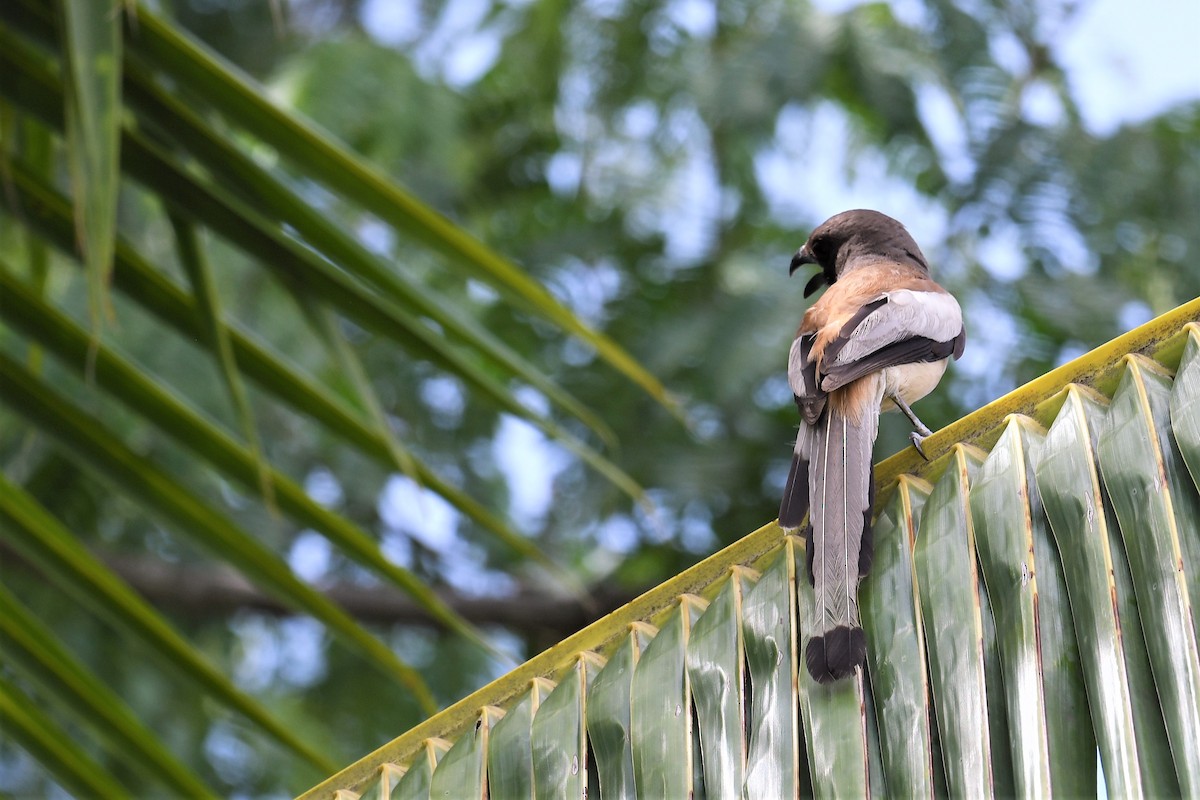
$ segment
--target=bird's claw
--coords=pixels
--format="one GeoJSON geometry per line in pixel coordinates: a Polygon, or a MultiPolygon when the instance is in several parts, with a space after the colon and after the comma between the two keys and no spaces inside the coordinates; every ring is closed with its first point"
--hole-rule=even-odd
{"type": "Polygon", "coordinates": [[[915,429],[909,436],[914,447],[924,460],[930,461],[923,449],[922,442],[933,433],[915,414],[899,395],[893,393],[892,399],[896,406],[911,422],[915,429]]]}
{"type": "Polygon", "coordinates": [[[923,451],[922,443],[930,433],[929,431],[924,434],[914,431],[910,434],[910,438],[914,447],[921,457],[926,461],[930,460],[926,453],[923,451]]]}

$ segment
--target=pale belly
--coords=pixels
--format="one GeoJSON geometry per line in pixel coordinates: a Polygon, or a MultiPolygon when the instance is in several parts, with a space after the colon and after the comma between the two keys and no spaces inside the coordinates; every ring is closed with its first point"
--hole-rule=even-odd
{"type": "Polygon", "coordinates": [[[948,360],[944,359],[936,362],[920,362],[889,367],[882,371],[885,384],[884,398],[881,404],[881,411],[897,410],[896,404],[890,399],[893,394],[898,395],[905,403],[910,405],[930,393],[936,386],[947,368],[948,360]]]}

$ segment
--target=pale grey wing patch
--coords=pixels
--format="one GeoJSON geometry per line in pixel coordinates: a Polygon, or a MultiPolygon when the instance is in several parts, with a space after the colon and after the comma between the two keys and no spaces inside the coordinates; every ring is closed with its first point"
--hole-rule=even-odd
{"type": "Polygon", "coordinates": [[[806,334],[797,337],[793,342],[789,355],[788,379],[799,411],[806,422],[814,426],[820,418],[825,406],[826,391],[820,387],[815,363],[810,359],[810,351],[815,339],[814,334],[806,334]]]}
{"type": "Polygon", "coordinates": [[[963,330],[961,307],[949,293],[918,291],[904,289],[882,294],[871,303],[887,300],[864,317],[853,330],[843,332],[825,353],[825,362],[830,367],[847,365],[892,344],[914,338],[923,338],[938,342],[953,341],[963,330]]]}
{"type": "Polygon", "coordinates": [[[788,378],[790,387],[794,395],[798,397],[806,397],[818,393],[818,387],[814,385],[809,385],[807,373],[812,371],[807,369],[807,349],[805,345],[805,337],[799,335],[792,343],[789,354],[788,369],[788,378]]]}

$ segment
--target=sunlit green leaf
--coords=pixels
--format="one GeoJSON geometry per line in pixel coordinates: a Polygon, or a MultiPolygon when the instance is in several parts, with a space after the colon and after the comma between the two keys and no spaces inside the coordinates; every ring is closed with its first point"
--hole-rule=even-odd
{"type": "Polygon", "coordinates": [[[740,794],[746,769],[746,738],[744,734],[746,673],[742,621],[745,595],[756,576],[738,567],[732,571],[724,587],[694,625],[688,645],[687,668],[696,712],[697,724],[703,757],[702,762],[706,795],[714,797],[733,797],[740,794]]]}
{"type": "Polygon", "coordinates": [[[603,666],[604,660],[595,654],[584,652],[540,705],[533,719],[530,737],[535,798],[586,797],[589,770],[586,734],[586,713],[588,689],[595,675],[603,666]]]}
{"type": "MultiPolygon", "coordinates": [[[[1181,455],[1188,467],[1194,482],[1200,487],[1200,325],[1193,323],[1187,327],[1188,334],[1185,348],[1178,371],[1173,382],[1170,403],[1170,413],[1173,433],[1181,455]]],[[[1200,598],[1193,598],[1193,602],[1199,602],[1200,598]]]]}
{"type": "Polygon", "coordinates": [[[392,800],[428,800],[431,796],[431,781],[436,766],[450,747],[449,743],[442,740],[427,740],[422,747],[421,756],[415,760],[393,791],[392,800]]]}
{"type": "Polygon", "coordinates": [[[692,704],[686,668],[686,651],[691,627],[707,603],[700,598],[686,595],[680,598],[678,612],[673,614],[646,648],[634,669],[630,700],[631,710],[631,739],[636,792],[639,797],[681,797],[691,793],[693,779],[692,704]]]}
{"type": "Polygon", "coordinates": [[[797,651],[798,632],[795,616],[795,586],[797,580],[794,539],[787,538],[775,559],[748,593],[743,605],[744,644],[752,697],[747,709],[748,745],[745,788],[753,796],[793,796],[798,794],[801,783],[800,755],[801,751],[799,708],[791,693],[800,663],[797,651]],[[773,757],[775,753],[794,754],[791,758],[773,757]]]}
{"type": "Polygon", "coordinates": [[[1075,384],[1066,389],[1063,405],[1048,433],[1037,469],[1038,488],[1062,561],[1073,623],[1078,637],[1093,724],[1107,785],[1114,796],[1170,796],[1179,792],[1161,714],[1156,703],[1138,701],[1155,693],[1127,560],[1113,512],[1101,485],[1095,447],[1107,412],[1106,400],[1075,384]]]}
{"type": "Polygon", "coordinates": [[[859,586],[860,609],[868,644],[868,664],[885,771],[891,784],[908,787],[914,796],[934,796],[937,785],[945,783],[944,771],[935,749],[936,722],[929,704],[930,692],[919,603],[913,578],[912,551],[923,508],[932,488],[925,481],[902,475],[892,501],[882,508],[873,525],[874,557],[870,574],[859,586]]]}
{"type": "Polygon", "coordinates": [[[1191,600],[1193,584],[1200,583],[1200,570],[1187,571],[1193,547],[1200,547],[1200,499],[1179,454],[1172,445],[1168,427],[1159,428],[1155,420],[1169,420],[1169,379],[1159,368],[1140,356],[1127,356],[1121,382],[1113,398],[1097,449],[1100,468],[1116,513],[1129,562],[1140,615],[1156,622],[1143,628],[1177,776],[1184,795],[1200,792],[1200,656],[1196,636],[1197,620],[1191,600]]]}
{"type": "Polygon", "coordinates": [[[920,604],[934,705],[949,788],[952,795],[988,796],[993,790],[993,772],[984,668],[983,627],[975,551],[968,504],[969,479],[982,459],[978,452],[960,446],[953,448],[944,476],[938,481],[924,507],[914,549],[914,572],[920,604]]]}
{"type": "Polygon", "coordinates": [[[460,798],[464,800],[486,800],[487,794],[487,754],[491,728],[504,713],[496,708],[486,708],[481,711],[480,718],[472,734],[460,738],[437,763],[430,780],[430,798],[460,798]]]}
{"type": "Polygon", "coordinates": [[[588,734],[594,751],[598,781],[603,797],[630,800],[636,797],[631,732],[631,697],[634,669],[646,647],[657,631],[645,622],[632,623],[628,632],[609,659],[605,667],[593,681],[587,707],[587,722],[588,734]]]}
{"type": "Polygon", "coordinates": [[[531,800],[534,796],[534,779],[531,735],[533,720],[542,702],[555,687],[548,679],[540,678],[532,681],[529,690],[521,700],[508,710],[504,717],[493,728],[489,745],[488,762],[488,781],[489,797],[493,800],[531,800]]]}
{"type": "Polygon", "coordinates": [[[1040,459],[1044,436],[1036,422],[1014,415],[971,484],[972,522],[981,568],[996,626],[1007,709],[1015,785],[1019,794],[1062,793],[1075,797],[1095,793],[1095,771],[1092,759],[1096,747],[1088,714],[1073,625],[1065,599],[1059,555],[1049,544],[1049,531],[1033,475],[1033,466],[1040,459]]]}

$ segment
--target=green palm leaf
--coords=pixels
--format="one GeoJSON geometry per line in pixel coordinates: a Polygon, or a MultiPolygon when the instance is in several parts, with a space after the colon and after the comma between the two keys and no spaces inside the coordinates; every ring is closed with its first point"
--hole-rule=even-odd
{"type": "Polygon", "coordinates": [[[177,530],[189,536],[218,557],[228,560],[248,577],[264,586],[290,605],[311,613],[349,646],[406,685],[426,708],[436,707],[430,692],[420,675],[319,592],[297,578],[287,565],[256,539],[122,443],[100,421],[49,390],[21,364],[0,353],[0,380],[5,384],[4,403],[56,441],[69,454],[92,469],[98,477],[129,493],[143,507],[157,512],[177,530]]]}
{"type": "Polygon", "coordinates": [[[448,608],[435,594],[409,571],[390,562],[382,554],[376,541],[352,523],[319,505],[291,480],[272,469],[263,477],[258,455],[236,442],[171,393],[146,378],[132,364],[104,347],[92,351],[82,331],[64,316],[37,299],[17,282],[11,279],[0,260],[0,309],[8,322],[23,331],[82,373],[90,356],[97,383],[193,452],[251,491],[262,491],[265,485],[275,486],[270,501],[299,523],[322,533],[355,559],[401,589],[447,627],[484,644],[483,638],[472,626],[448,608]]]}
{"type": "Polygon", "coordinates": [[[110,274],[117,214],[122,51],[120,10],[117,0],[60,0],[62,52],[66,54],[63,71],[66,90],[65,114],[70,168],[76,203],[76,222],[80,247],[87,265],[89,310],[93,329],[98,337],[106,311],[107,284],[110,274]]]}
{"type": "MultiPolygon", "coordinates": [[[[574,452],[631,496],[642,497],[635,481],[552,415],[563,411],[612,446],[612,433],[596,414],[454,305],[367,250],[334,221],[305,201],[295,185],[325,180],[350,203],[384,216],[450,262],[499,285],[524,308],[589,341],[602,356],[665,402],[663,388],[608,339],[590,330],[515,267],[384,179],[306,122],[263,101],[257,90],[154,15],[143,11],[123,38],[127,9],[112,3],[18,1],[0,6],[0,71],[6,130],[19,129],[23,148],[5,148],[0,210],[25,230],[32,270],[25,280],[10,263],[0,264],[0,303],[5,331],[29,343],[30,365],[0,354],[1,402],[30,425],[25,453],[42,453],[46,441],[107,484],[283,601],[323,622],[330,634],[385,671],[429,712],[435,703],[422,678],[387,646],[293,573],[283,560],[189,484],[196,475],[175,475],[120,439],[92,393],[97,389],[117,399],[144,428],[153,427],[268,509],[324,535],[342,552],[412,596],[435,620],[488,649],[491,645],[414,574],[386,559],[372,534],[318,503],[268,461],[246,384],[255,383],[272,401],[301,413],[388,469],[399,469],[447,501],[518,557],[539,562],[573,592],[574,581],[531,540],[420,459],[392,429],[383,402],[341,330],[344,320],[401,345],[409,356],[453,375],[494,408],[527,421],[574,452]],[[210,239],[230,243],[291,294],[325,349],[326,360],[351,386],[354,409],[314,378],[269,349],[224,313],[212,273],[210,239]],[[239,437],[209,420],[154,372],[119,355],[115,325],[104,332],[110,283],[167,329],[201,345],[218,368],[239,437]],[[166,211],[187,285],[177,284],[120,236],[115,219],[123,177],[166,211]],[[83,261],[92,333],[82,328],[59,293],[46,291],[50,248],[83,261]],[[279,136],[271,145],[293,162],[295,179],[264,168],[246,155],[246,134],[279,136]],[[40,372],[42,347],[84,382],[50,386],[40,372]],[[71,194],[63,196],[50,154],[59,146],[71,165],[71,194]],[[524,383],[549,399],[554,413],[531,409],[513,390],[524,383]]],[[[327,772],[329,761],[225,678],[81,546],[44,508],[7,479],[0,509],[4,543],[105,622],[148,642],[167,670],[185,677],[312,765],[327,772]]],[[[147,741],[98,682],[83,671],[72,696],[57,686],[51,693],[91,726],[127,739],[112,758],[184,794],[200,794],[200,784],[147,741]]],[[[24,686],[6,684],[5,707],[14,740],[43,762],[63,785],[84,794],[122,795],[90,757],[58,743],[57,723],[26,700],[24,686]]],[[[69,652],[55,650],[52,631],[31,628],[21,658],[58,653],[60,665],[72,663],[69,652]]]]}
{"type": "Polygon", "coordinates": [[[586,326],[525,273],[393,183],[384,180],[325,131],[274,106],[263,91],[218,56],[143,8],[139,10],[140,35],[131,43],[133,56],[179,81],[238,126],[263,141],[269,142],[283,155],[311,175],[396,228],[449,257],[449,263],[469,270],[524,306],[594,346],[600,356],[673,411],[680,412],[660,382],[607,337],[586,326]]]}
{"type": "Polygon", "coordinates": [[[542,393],[572,415],[584,422],[610,445],[615,444],[611,430],[596,415],[515,352],[437,294],[390,267],[337,224],[304,201],[296,191],[258,165],[230,141],[208,125],[186,105],[155,84],[142,69],[127,69],[129,101],[168,138],[185,148],[223,185],[236,188],[242,199],[279,222],[291,226],[304,240],[334,263],[436,324],[457,341],[480,350],[484,355],[542,393]]]}
{"type": "Polygon", "coordinates": [[[74,741],[70,734],[55,722],[19,687],[0,673],[0,715],[5,721],[5,735],[13,739],[51,771],[62,786],[82,797],[124,798],[133,796],[113,775],[74,741]]]}
{"type": "Polygon", "coordinates": [[[80,548],[76,539],[47,511],[19,487],[0,476],[0,531],[4,542],[35,566],[61,591],[114,627],[145,643],[162,661],[168,670],[179,674],[209,696],[245,717],[318,770],[329,770],[330,760],[297,738],[294,733],[233,684],[231,680],[202,657],[164,618],[85,549],[80,548]]]}
{"type": "MultiPolygon", "coordinates": [[[[735,729],[750,748],[740,786],[706,770],[708,796],[873,795],[901,791],[989,796],[1022,793],[1095,794],[1097,744],[1109,785],[1151,794],[1189,792],[1196,778],[1194,736],[1200,735],[1200,696],[1191,683],[1200,665],[1194,632],[1193,582],[1200,562],[1179,556],[1195,545],[1200,495],[1176,440],[1187,440],[1200,356],[1200,299],[1175,310],[1010,394],[934,435],[934,462],[924,465],[905,452],[878,465],[880,556],[861,589],[868,648],[868,673],[827,686],[815,685],[799,665],[812,589],[803,578],[802,542],[769,524],[419,726],[302,796],[315,799],[375,785],[383,764],[404,768],[425,739],[470,737],[480,709],[524,703],[529,681],[571,675],[579,653],[612,654],[590,685],[609,716],[624,713],[609,702],[616,697],[629,709],[634,784],[604,781],[610,769],[599,762],[601,797],[684,796],[691,788],[693,758],[729,763],[725,738],[701,735],[696,755],[687,731],[694,701],[703,730],[735,729]],[[659,629],[640,660],[632,660],[628,628],[652,621],[659,629]],[[730,600],[749,566],[763,571],[733,619],[730,600]],[[723,680],[689,679],[728,661],[723,680]],[[749,681],[730,680],[744,664],[749,681]],[[1097,400],[1096,390],[1111,394],[1111,405],[1097,400]],[[1126,556],[1132,580],[1119,577],[1126,556]],[[715,645],[714,630],[730,631],[715,645]]],[[[612,751],[603,728],[588,727],[596,754],[612,751]]]]}
{"type": "MultiPolygon", "coordinates": [[[[186,273],[206,330],[208,346],[213,352],[248,445],[257,474],[260,491],[268,506],[273,506],[273,491],[268,466],[263,455],[261,443],[241,374],[237,367],[226,326],[222,324],[222,313],[214,279],[194,226],[176,213],[169,213],[168,217],[175,234],[177,254],[186,273]]],[[[66,319],[61,319],[60,325],[68,324],[66,319]]]]}
{"type": "Polygon", "coordinates": [[[7,590],[0,586],[0,653],[4,654],[6,663],[26,680],[38,685],[77,720],[96,732],[109,750],[125,768],[150,776],[175,793],[188,797],[215,798],[215,794],[166,751],[154,734],[144,728],[114,693],[70,655],[54,638],[44,625],[7,590]]]}
{"type": "MultiPolygon", "coordinates": [[[[263,218],[262,214],[215,184],[202,182],[142,134],[127,129],[123,135],[122,168],[133,178],[161,197],[175,212],[208,227],[252,256],[292,294],[320,296],[322,304],[336,308],[359,326],[398,342],[419,359],[426,359],[460,377],[507,412],[524,419],[556,439],[633,498],[642,499],[642,489],[618,467],[549,418],[528,408],[500,381],[449,344],[418,317],[405,311],[396,302],[369,292],[365,287],[263,218]]],[[[61,91],[50,68],[27,46],[0,27],[0,66],[15,73],[16,78],[0,87],[20,107],[58,129],[62,129],[61,91]]],[[[16,22],[45,27],[45,21],[30,16],[15,5],[0,10],[16,22]]]]}
{"type": "MultiPolygon", "coordinates": [[[[235,361],[244,374],[281,402],[316,421],[382,463],[400,468],[393,444],[377,427],[365,424],[324,387],[304,375],[236,327],[227,326],[235,361]]],[[[205,324],[193,301],[119,238],[115,253],[114,286],[184,337],[195,340],[204,338],[205,324]]],[[[12,167],[12,193],[0,193],[1,199],[15,218],[59,249],[70,252],[70,212],[66,201],[16,162],[12,167]]],[[[467,516],[514,547],[529,548],[529,542],[477,502],[418,461],[414,465],[422,484],[444,497],[467,516]]]]}

